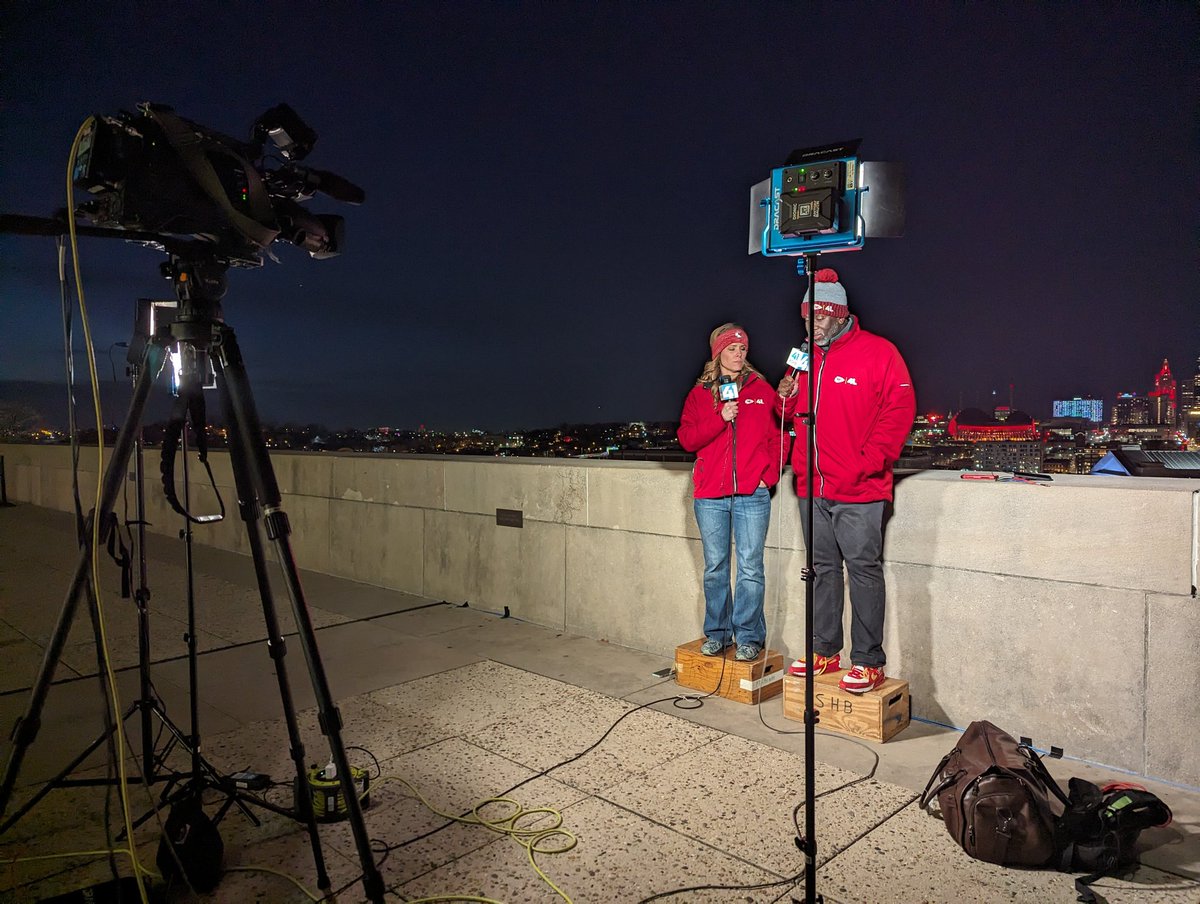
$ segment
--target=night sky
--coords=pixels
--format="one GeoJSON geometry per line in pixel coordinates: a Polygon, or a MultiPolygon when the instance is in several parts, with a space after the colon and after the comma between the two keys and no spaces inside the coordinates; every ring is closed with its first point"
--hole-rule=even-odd
{"type": "MultiPolygon", "coordinates": [[[[1193,373],[1200,346],[1198,5],[1190,2],[1097,4],[803,3],[20,3],[0,12],[0,212],[48,216],[65,205],[65,166],[75,130],[90,113],[112,114],[146,100],[170,104],[183,116],[240,139],[263,110],[287,101],[321,136],[305,163],[339,173],[367,190],[361,208],[318,197],[308,207],[347,217],[343,256],[320,262],[283,243],[261,270],[232,270],[224,316],[237,331],[263,419],[345,426],[528,428],[580,421],[675,420],[706,355],[709,329],[732,318],[749,329],[752,361],[774,381],[803,335],[793,260],[746,255],[748,190],[794,149],[861,137],[863,159],[904,161],[909,182],[907,235],[822,259],[837,270],[865,327],[893,339],[908,361],[923,411],[1006,401],[1012,383],[1017,407],[1046,418],[1052,399],[1147,391],[1164,356],[1179,378],[1193,373]]],[[[0,381],[61,381],[64,363],[54,240],[0,235],[0,381]]],[[[102,379],[112,381],[107,349],[130,335],[133,298],[170,295],[155,251],[111,240],[81,239],[82,267],[102,379]]],[[[65,423],[65,403],[39,403],[48,422],[65,423]]]]}

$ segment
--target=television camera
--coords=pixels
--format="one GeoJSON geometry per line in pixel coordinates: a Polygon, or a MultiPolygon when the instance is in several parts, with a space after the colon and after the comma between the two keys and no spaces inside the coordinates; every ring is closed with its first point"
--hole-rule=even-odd
{"type": "Polygon", "coordinates": [[[143,102],[136,113],[92,116],[78,138],[72,173],[73,185],[94,195],[79,207],[77,213],[104,230],[120,230],[128,238],[167,250],[178,239],[192,239],[204,246],[205,256],[228,266],[261,267],[263,253],[277,238],[304,248],[313,258],[322,259],[340,254],[345,233],[342,216],[312,213],[301,205],[319,192],[344,203],[359,204],[366,198],[362,189],[331,172],[300,165],[315,143],[318,135],[287,104],[279,104],[256,119],[249,140],[243,142],[179,116],[170,106],[143,102]]]}

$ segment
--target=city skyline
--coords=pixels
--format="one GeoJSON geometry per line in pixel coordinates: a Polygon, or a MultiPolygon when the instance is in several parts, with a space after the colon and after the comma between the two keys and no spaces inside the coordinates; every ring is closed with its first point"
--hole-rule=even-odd
{"type": "MultiPolygon", "coordinates": [[[[0,381],[0,405],[12,403],[29,405],[47,427],[60,430],[66,427],[65,383],[48,382],[0,381]]],[[[1097,402],[1103,406],[1100,417],[1091,419],[1097,422],[1107,422],[1118,403],[1134,398],[1149,403],[1155,388],[1155,375],[1161,374],[1160,368],[1146,380],[1150,384],[1130,391],[1122,390],[1107,398],[1084,394],[1056,397],[1036,406],[1012,404],[1012,410],[1023,411],[1039,421],[1062,416],[1084,416],[1067,414],[1064,410],[1082,407],[1072,403],[1097,402]],[[1061,406],[1065,413],[1056,413],[1061,406]]],[[[105,375],[101,387],[106,426],[117,425],[124,417],[132,390],[123,369],[119,378],[116,363],[110,360],[99,372],[105,375]]],[[[433,428],[444,432],[474,430],[499,431],[544,429],[565,423],[586,424],[678,421],[677,417],[632,417],[626,420],[616,419],[581,421],[557,420],[517,424],[473,423],[443,425],[433,428]]],[[[417,430],[425,428],[424,424],[385,420],[375,423],[345,423],[304,416],[272,417],[268,411],[264,421],[274,424],[318,424],[330,430],[348,429],[367,430],[383,427],[400,430],[417,430]]],[[[1007,394],[992,389],[985,394],[976,392],[970,400],[961,392],[962,405],[939,409],[924,405],[917,410],[923,413],[935,413],[948,417],[958,411],[973,408],[990,411],[998,405],[1009,407],[1007,394]]],[[[155,384],[143,421],[148,424],[165,421],[171,401],[164,377],[155,384]]],[[[90,397],[77,369],[77,422],[85,426],[94,426],[90,397]]],[[[1198,354],[1193,373],[1172,371],[1180,388],[1188,381],[1200,387],[1200,358],[1198,354]]]]}
{"type": "MultiPolygon", "coordinates": [[[[203,55],[152,42],[127,53],[142,12],[135,3],[83,6],[16,3],[8,18],[1,212],[47,216],[64,204],[62,177],[71,138],[84,118],[154,99],[211,128],[242,137],[260,111],[288,101],[321,136],[308,162],[363,185],[368,200],[359,208],[317,198],[311,208],[346,216],[347,247],[339,258],[318,262],[283,244],[263,269],[232,271],[224,312],[238,333],[263,418],[346,426],[515,427],[558,423],[675,419],[705,357],[709,329],[732,318],[748,327],[752,361],[774,380],[802,334],[794,263],[745,255],[748,189],[797,148],[861,135],[863,159],[902,161],[908,170],[907,235],[821,259],[838,270],[862,324],[894,341],[908,360],[921,409],[944,411],[1001,397],[1041,417],[1055,398],[1149,390],[1144,375],[1168,357],[1179,376],[1200,350],[1200,284],[1193,199],[1200,177],[1192,124],[1200,92],[1188,73],[1200,17],[1194,5],[1050,7],[876,6],[846,16],[844,7],[527,4],[264,4],[253,28],[236,9],[164,7],[155,18],[164,33],[208,33],[203,55]],[[788,73],[794,25],[842,49],[818,79],[788,73]],[[1140,216],[1115,226],[1112,199],[1137,197],[1140,216]],[[779,103],[799,81],[804,103],[779,103]],[[104,79],[94,78],[94,60],[106,59],[104,79]],[[78,37],[87,32],[89,55],[78,54],[78,37]]],[[[51,239],[0,235],[0,381],[62,381],[63,357],[55,252],[51,239]]],[[[97,349],[129,339],[134,298],[168,296],[155,251],[106,240],[83,239],[79,248],[97,349]]]]}

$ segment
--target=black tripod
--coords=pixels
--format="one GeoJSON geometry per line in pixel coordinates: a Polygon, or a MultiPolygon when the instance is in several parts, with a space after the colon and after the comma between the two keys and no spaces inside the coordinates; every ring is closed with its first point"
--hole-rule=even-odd
{"type": "MultiPolygon", "coordinates": [[[[161,367],[166,347],[179,342],[209,355],[215,366],[218,386],[225,407],[230,452],[241,517],[245,522],[267,631],[268,647],[277,677],[297,777],[299,817],[307,825],[321,891],[327,894],[330,889],[304,767],[305,756],[285,665],[286,648],[276,615],[260,531],[265,527],[281,565],[317,705],[320,728],[328,741],[362,868],[365,897],[374,902],[383,902],[383,879],[373,860],[359,798],[341,736],[341,716],[331,696],[290,542],[290,527],[262,436],[262,430],[234,332],[221,319],[220,300],[225,294],[227,265],[203,254],[173,253],[165,271],[173,278],[180,304],[175,321],[146,344],[129,411],[102,479],[100,506],[88,528],[74,576],[31,693],[28,709],[12,729],[13,747],[0,784],[0,816],[7,808],[24,756],[37,735],[46,696],[79,603],[90,578],[93,531],[108,523],[141,422],[151,385],[161,367]]],[[[214,772],[204,778],[193,774],[188,788],[198,796],[205,784],[233,794],[228,782],[214,772]]],[[[247,797],[249,801],[266,806],[263,800],[247,797]]],[[[297,814],[271,806],[291,817],[297,814]]]]}

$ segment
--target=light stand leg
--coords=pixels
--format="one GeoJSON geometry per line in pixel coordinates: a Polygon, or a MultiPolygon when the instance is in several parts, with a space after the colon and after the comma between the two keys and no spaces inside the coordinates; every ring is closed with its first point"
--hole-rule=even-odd
{"type": "Polygon", "coordinates": [[[320,727],[328,740],[332,759],[336,767],[363,873],[363,887],[368,899],[378,904],[383,901],[384,888],[382,876],[374,862],[361,805],[341,736],[341,716],[332,699],[290,542],[290,528],[273,470],[262,439],[262,430],[234,333],[227,327],[221,327],[214,351],[231,420],[245,446],[243,457],[254,494],[262,507],[268,537],[275,545],[278,560],[283,570],[301,645],[317,702],[320,727]]]}
{"type": "MultiPolygon", "coordinates": [[[[198,781],[201,771],[198,689],[198,664],[196,632],[192,524],[190,517],[184,516],[184,527],[182,532],[185,549],[185,568],[187,627],[186,643],[189,675],[191,769],[194,779],[198,781]]],[[[180,455],[182,462],[183,492],[183,509],[190,513],[190,483],[187,434],[189,421],[185,419],[181,430],[180,455]]],[[[202,424],[194,428],[203,430],[206,426],[202,424]]]]}
{"type": "Polygon", "coordinates": [[[149,667],[151,651],[150,646],[149,600],[150,592],[147,581],[146,538],[146,515],[144,485],[144,446],[142,429],[139,427],[135,443],[134,461],[135,473],[135,493],[137,530],[138,588],[133,592],[137,614],[139,663],[139,698],[137,705],[141,715],[142,747],[142,774],[148,783],[153,783],[155,774],[154,747],[151,717],[153,707],[149,667]]]}
{"type": "Polygon", "coordinates": [[[80,597],[90,576],[92,561],[92,538],[97,525],[104,526],[116,500],[140,426],[148,394],[163,359],[163,350],[158,345],[148,344],[126,419],[118,436],[102,479],[100,502],[85,532],[75,571],[56,625],[47,645],[42,664],[32,689],[27,710],[15,723],[11,735],[13,744],[0,785],[0,816],[6,811],[26,752],[39,732],[45,700],[74,618],[80,597]]]}

